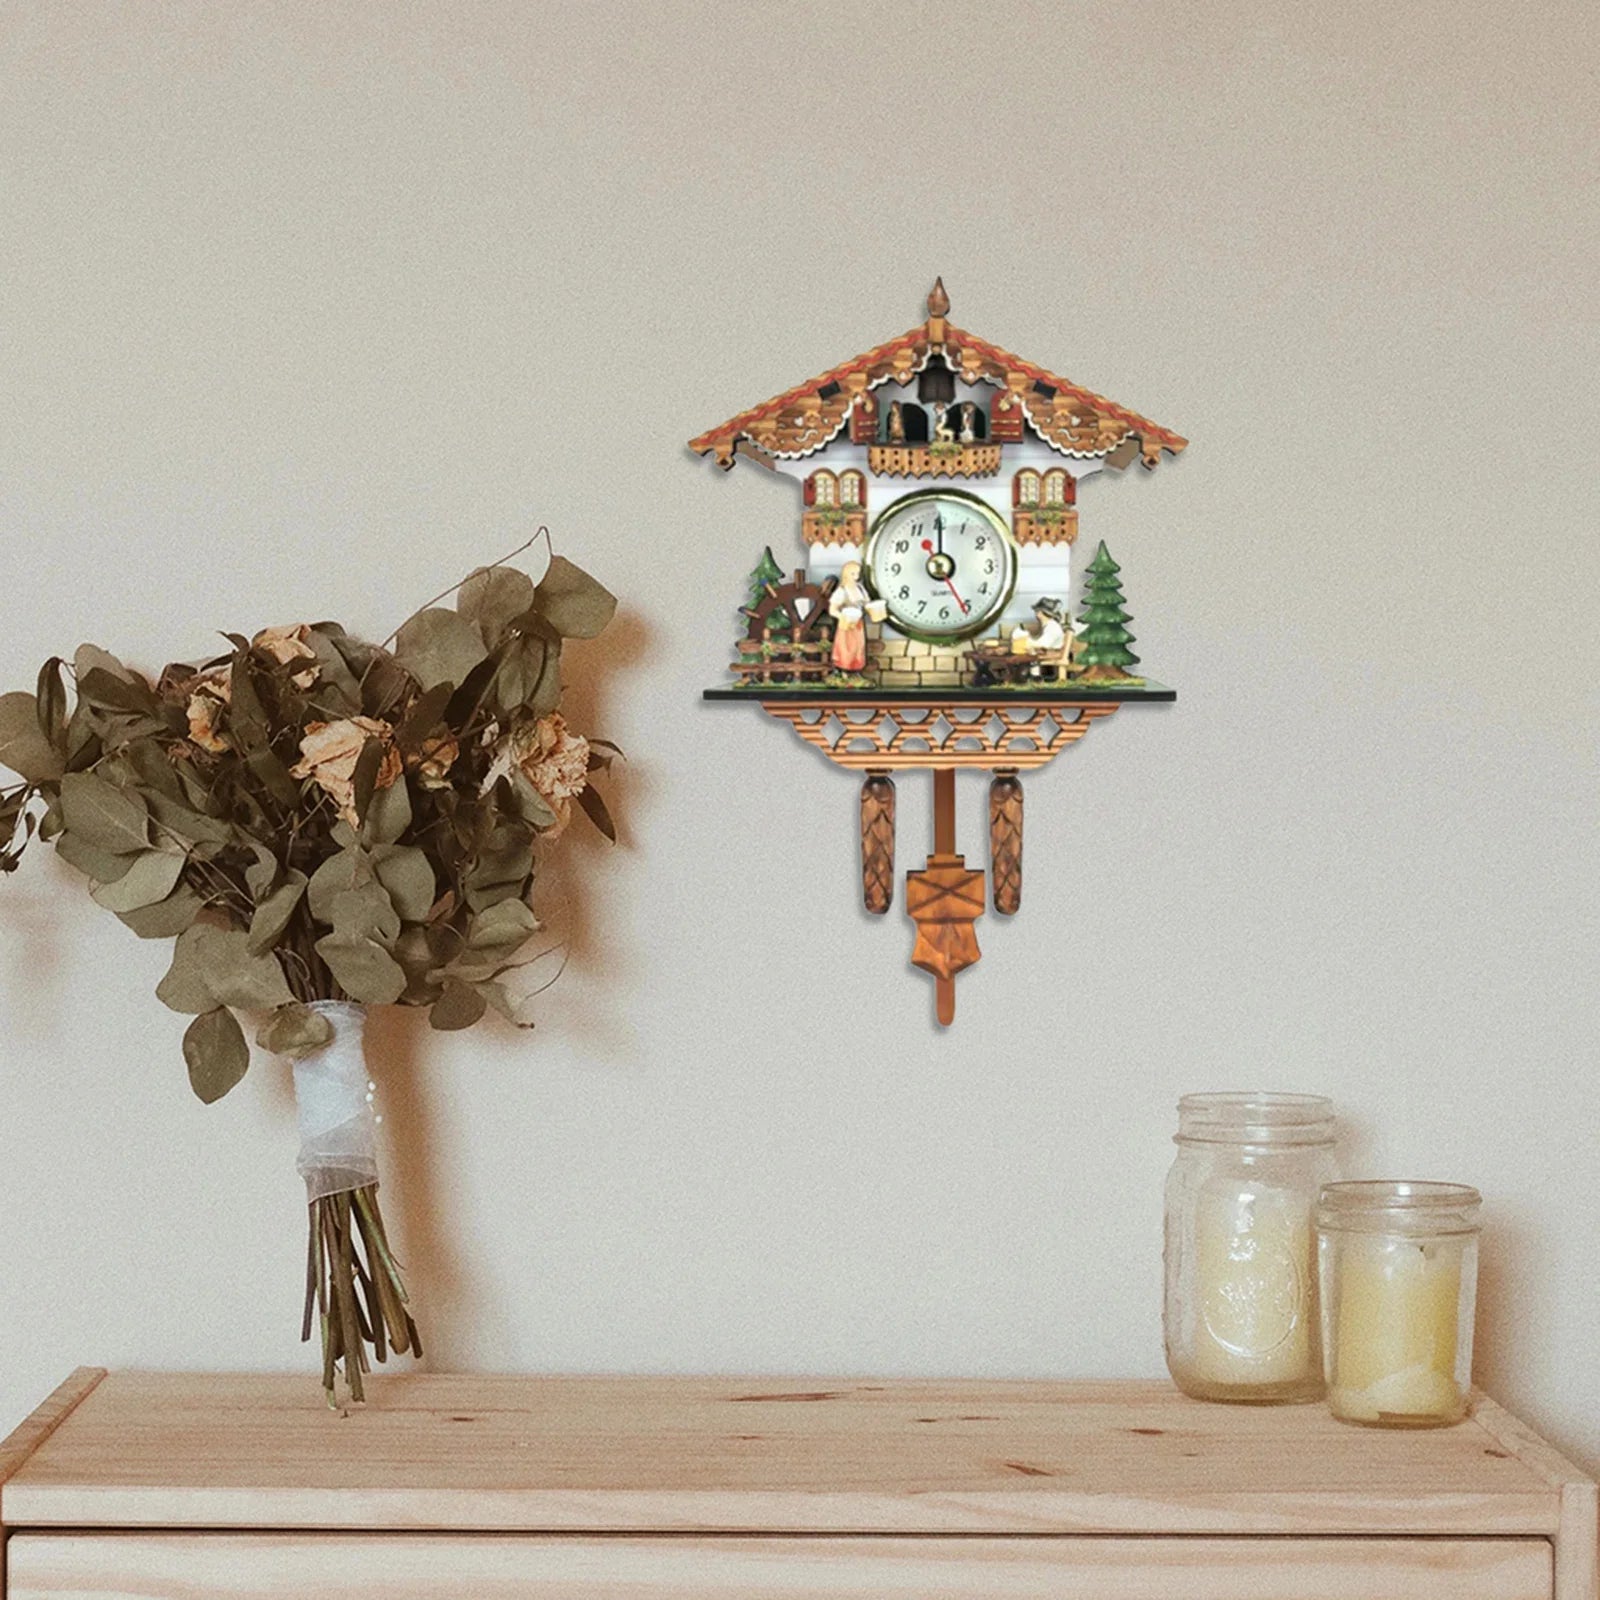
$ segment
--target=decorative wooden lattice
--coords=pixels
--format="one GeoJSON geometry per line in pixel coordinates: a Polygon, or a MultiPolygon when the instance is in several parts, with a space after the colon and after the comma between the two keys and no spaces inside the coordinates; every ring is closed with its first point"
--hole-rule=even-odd
{"type": "Polygon", "coordinates": [[[1116,711],[1116,703],[1050,702],[1028,705],[963,702],[953,696],[948,703],[923,704],[885,699],[865,704],[779,699],[761,701],[767,713],[790,724],[801,738],[845,768],[887,770],[936,767],[1029,770],[1043,766],[1086,733],[1091,723],[1116,711]]]}

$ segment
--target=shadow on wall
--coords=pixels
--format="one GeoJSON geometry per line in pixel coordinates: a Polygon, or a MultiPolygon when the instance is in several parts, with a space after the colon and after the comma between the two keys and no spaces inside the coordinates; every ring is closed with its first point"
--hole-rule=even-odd
{"type": "MultiPolygon", "coordinates": [[[[426,1016],[419,1008],[374,1007],[367,1033],[369,1059],[380,1082],[387,1140],[381,1170],[392,1179],[381,1191],[387,1220],[399,1240],[411,1291],[420,1310],[426,1369],[453,1370],[473,1365],[476,1351],[462,1342],[469,1329],[473,1348],[505,1348],[515,1342],[512,1309],[494,1302],[493,1277],[473,1264],[481,1258],[460,1246],[471,1231],[465,1228],[460,1177],[432,1159],[438,1142],[438,1065],[426,1016]]],[[[545,954],[528,969],[536,987],[553,981],[548,1008],[562,1038],[589,1063],[627,1058],[633,1041],[613,998],[627,992],[634,964],[612,928],[589,914],[592,884],[600,874],[623,869],[643,790],[637,766],[620,760],[600,782],[618,828],[618,845],[612,846],[575,808],[572,822],[541,863],[535,886],[536,911],[549,930],[545,954]],[[563,988],[578,989],[585,974],[604,974],[604,983],[581,983],[586,1005],[563,1006],[563,988]]],[[[651,644],[651,629],[635,615],[621,612],[601,637],[570,652],[582,662],[563,698],[563,715],[576,731],[607,738],[611,684],[643,658],[651,644]]],[[[509,1025],[492,1015],[481,1026],[510,1033],[509,1025]]]]}

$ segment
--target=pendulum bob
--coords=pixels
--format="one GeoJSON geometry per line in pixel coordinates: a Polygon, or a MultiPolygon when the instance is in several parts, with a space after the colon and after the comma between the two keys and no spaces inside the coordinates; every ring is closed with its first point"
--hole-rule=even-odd
{"type": "Polygon", "coordinates": [[[966,869],[964,857],[955,853],[954,772],[946,767],[934,771],[934,850],[925,868],[907,873],[906,906],[918,930],[911,961],[936,979],[936,1013],[941,1026],[951,1025],[955,1010],[954,978],[958,973],[981,959],[974,924],[983,913],[985,900],[984,872],[966,869]]]}
{"type": "Polygon", "coordinates": [[[953,1022],[955,1006],[954,977],[981,958],[973,924],[984,910],[984,873],[965,868],[964,857],[936,855],[930,857],[926,868],[908,873],[906,891],[907,909],[917,928],[912,963],[935,976],[937,1017],[943,1027],[953,1022]]]}
{"type": "Polygon", "coordinates": [[[885,771],[869,770],[862,786],[860,805],[863,898],[866,911],[876,915],[886,914],[892,903],[894,886],[896,787],[885,771]]]}
{"type": "Polygon", "coordinates": [[[989,792],[990,866],[994,910],[1001,915],[1014,915],[1020,906],[1022,883],[1023,807],[1023,788],[1015,772],[997,771],[991,783],[989,792]]]}

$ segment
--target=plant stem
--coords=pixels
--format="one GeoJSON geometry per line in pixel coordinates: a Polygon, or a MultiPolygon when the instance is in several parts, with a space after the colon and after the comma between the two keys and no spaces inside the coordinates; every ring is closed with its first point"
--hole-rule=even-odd
{"type": "Polygon", "coordinates": [[[363,1375],[369,1368],[368,1350],[379,1363],[386,1360],[388,1351],[422,1353],[401,1274],[388,1243],[374,1184],[351,1191],[320,1197],[308,1205],[308,1263],[302,1339],[309,1339],[314,1320],[320,1326],[323,1349],[323,1382],[330,1407],[337,1408],[340,1372],[352,1401],[365,1399],[363,1375]]]}

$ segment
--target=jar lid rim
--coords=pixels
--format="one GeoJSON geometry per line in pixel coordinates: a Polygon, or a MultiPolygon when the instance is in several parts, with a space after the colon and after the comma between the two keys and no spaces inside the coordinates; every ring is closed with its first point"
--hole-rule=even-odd
{"type": "Polygon", "coordinates": [[[1290,1144],[1307,1145],[1334,1142],[1335,1122],[1333,1102],[1325,1096],[1271,1091],[1224,1091],[1183,1095],[1178,1102],[1179,1131],[1174,1140],[1180,1144],[1213,1143],[1269,1146],[1290,1144]]]}
{"type": "Polygon", "coordinates": [[[1454,1211],[1482,1205],[1480,1190],[1470,1185],[1432,1180],[1403,1180],[1367,1179],[1335,1181],[1324,1185],[1319,1193],[1319,1204],[1338,1210],[1359,1210],[1380,1209],[1454,1211]]]}

